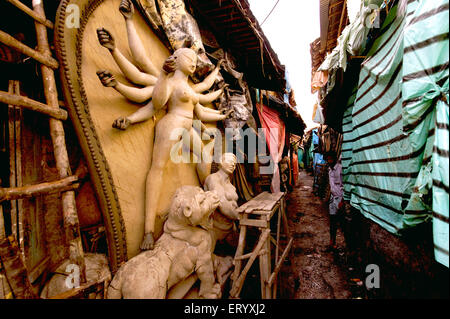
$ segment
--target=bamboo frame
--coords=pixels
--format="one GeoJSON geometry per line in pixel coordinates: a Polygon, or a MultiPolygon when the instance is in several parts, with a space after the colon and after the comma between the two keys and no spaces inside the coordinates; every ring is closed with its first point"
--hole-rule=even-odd
{"type": "Polygon", "coordinates": [[[66,111],[61,109],[55,109],[55,108],[29,98],[15,94],[7,93],[9,92],[0,91],[0,102],[10,105],[20,106],[21,107],[47,115],[59,120],[65,120],[69,117],[66,111]]]}
{"type": "MultiPolygon", "coordinates": [[[[5,32],[0,30],[0,41],[6,45],[24,54],[49,67],[53,69],[57,69],[59,65],[57,60],[56,60],[50,56],[42,54],[42,53],[31,48],[24,44],[5,32]]],[[[38,25],[42,26],[45,28],[46,27],[41,24],[38,25]]]]}
{"type": "MultiPolygon", "coordinates": [[[[84,255],[80,233],[78,216],[76,210],[75,195],[75,191],[67,191],[62,194],[62,202],[63,216],[66,239],[69,245],[69,258],[72,264],[77,264],[80,268],[80,283],[86,283],[85,265],[84,255]]],[[[60,120],[50,119],[49,122],[51,135],[58,174],[61,179],[68,177],[71,173],[65,139],[65,135],[63,125],[60,120]]],[[[41,68],[44,90],[47,103],[50,106],[59,109],[59,104],[54,73],[50,66],[43,64],[41,68]]],[[[38,49],[41,54],[49,59],[51,55],[47,34],[47,30],[45,26],[35,21],[38,49]]],[[[33,8],[34,12],[42,17],[45,17],[45,12],[43,6],[42,1],[33,1],[33,8]]]]}
{"type": "Polygon", "coordinates": [[[21,2],[17,0],[5,0],[7,1],[28,15],[36,21],[42,24],[51,29],[55,28],[54,27],[53,23],[50,21],[37,14],[31,9],[27,6],[25,5],[21,2]]]}

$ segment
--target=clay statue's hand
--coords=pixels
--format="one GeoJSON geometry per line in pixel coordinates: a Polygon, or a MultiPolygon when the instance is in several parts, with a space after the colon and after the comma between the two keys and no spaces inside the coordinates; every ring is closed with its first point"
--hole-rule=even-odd
{"type": "Polygon", "coordinates": [[[108,87],[115,87],[118,83],[117,81],[112,74],[108,71],[101,70],[96,72],[103,86],[108,87]]]}
{"type": "Polygon", "coordinates": [[[128,118],[124,117],[119,117],[113,122],[112,127],[121,130],[125,130],[131,125],[131,121],[128,118]]]}
{"type": "Polygon", "coordinates": [[[115,49],[115,42],[113,37],[110,33],[109,31],[104,28],[98,28],[97,31],[98,41],[99,39],[100,44],[111,51],[115,49]]]}
{"type": "Polygon", "coordinates": [[[140,249],[143,250],[153,250],[154,248],[154,240],[153,233],[148,233],[144,235],[144,238],[140,246],[140,249]]]}
{"type": "Polygon", "coordinates": [[[130,0],[122,0],[120,6],[119,5],[119,10],[126,20],[127,19],[131,19],[134,13],[134,7],[130,0]]]}
{"type": "Polygon", "coordinates": [[[231,109],[229,110],[225,113],[223,114],[227,117],[225,118],[231,118],[234,113],[234,109],[231,109]]]}

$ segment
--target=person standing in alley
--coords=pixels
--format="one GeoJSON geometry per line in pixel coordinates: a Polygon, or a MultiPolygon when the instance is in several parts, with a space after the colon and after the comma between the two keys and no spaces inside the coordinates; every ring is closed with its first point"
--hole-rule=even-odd
{"type": "Polygon", "coordinates": [[[329,180],[330,188],[329,212],[330,222],[330,249],[337,249],[336,243],[336,239],[337,227],[339,223],[339,219],[343,208],[343,193],[342,170],[342,165],[335,152],[328,152],[325,157],[328,165],[329,180]]]}

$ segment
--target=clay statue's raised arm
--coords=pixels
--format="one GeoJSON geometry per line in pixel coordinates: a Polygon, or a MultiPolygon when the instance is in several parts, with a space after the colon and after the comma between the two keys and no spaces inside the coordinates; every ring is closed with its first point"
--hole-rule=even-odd
{"type": "Polygon", "coordinates": [[[115,45],[114,39],[108,30],[101,28],[97,30],[97,34],[100,44],[109,50],[112,56],[119,67],[125,76],[132,82],[136,84],[147,86],[156,84],[157,79],[155,76],[142,72],[127,59],[123,55],[120,51],[115,45]]]}
{"type": "Polygon", "coordinates": [[[116,80],[112,74],[108,71],[97,71],[97,74],[100,80],[105,87],[112,87],[121,94],[128,99],[134,102],[138,103],[142,103],[148,101],[153,96],[154,87],[150,86],[142,88],[137,88],[128,86],[123,84],[116,80]]]}
{"type": "Polygon", "coordinates": [[[192,86],[193,90],[198,93],[200,93],[210,89],[214,83],[220,70],[221,65],[223,62],[223,60],[220,60],[217,65],[215,69],[201,82],[192,86]]]}
{"type": "Polygon", "coordinates": [[[227,118],[227,114],[224,114],[212,112],[200,104],[198,102],[195,107],[194,111],[197,116],[201,121],[206,122],[215,122],[224,120],[227,118]]]}
{"type": "Polygon", "coordinates": [[[157,77],[160,73],[158,69],[154,66],[150,58],[146,55],[146,51],[139,36],[138,35],[132,18],[134,13],[134,7],[130,0],[122,0],[119,9],[125,19],[129,46],[134,59],[142,70],[152,75],[157,77]]]}

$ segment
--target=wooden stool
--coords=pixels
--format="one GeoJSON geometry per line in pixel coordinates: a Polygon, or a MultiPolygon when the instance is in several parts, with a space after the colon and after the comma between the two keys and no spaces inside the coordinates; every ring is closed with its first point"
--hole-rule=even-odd
{"type": "Polygon", "coordinates": [[[262,299],[269,299],[276,298],[277,286],[276,279],[283,262],[289,252],[293,242],[289,229],[285,211],[285,193],[282,192],[273,194],[267,192],[263,192],[245,204],[238,208],[239,218],[239,226],[240,230],[239,241],[234,260],[235,268],[232,276],[233,284],[230,293],[230,298],[239,298],[246,276],[256,258],[259,256],[261,289],[261,295],[262,299]],[[260,232],[260,237],[255,247],[251,253],[244,254],[244,250],[246,245],[246,239],[247,227],[257,227],[260,232]],[[281,224],[284,223],[285,233],[289,241],[281,256],[279,256],[280,248],[281,224]],[[271,219],[278,212],[277,220],[276,241],[270,236],[271,230],[271,219]],[[275,244],[275,265],[274,270],[272,273],[271,250],[271,242],[275,244]],[[244,268],[241,273],[242,261],[249,258],[244,268]]]}

